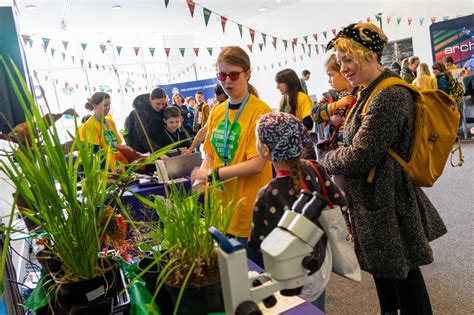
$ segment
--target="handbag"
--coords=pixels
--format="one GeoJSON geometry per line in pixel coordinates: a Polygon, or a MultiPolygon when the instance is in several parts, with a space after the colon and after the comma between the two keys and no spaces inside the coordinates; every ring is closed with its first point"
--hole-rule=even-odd
{"type": "Polygon", "coordinates": [[[343,212],[339,205],[333,205],[328,195],[324,182],[325,182],[317,167],[310,161],[308,161],[318,176],[321,184],[322,191],[327,203],[327,207],[323,209],[318,221],[328,238],[328,242],[332,255],[332,270],[341,276],[356,282],[361,282],[361,270],[354,249],[354,243],[352,237],[352,232],[348,218],[343,216],[343,212]]]}

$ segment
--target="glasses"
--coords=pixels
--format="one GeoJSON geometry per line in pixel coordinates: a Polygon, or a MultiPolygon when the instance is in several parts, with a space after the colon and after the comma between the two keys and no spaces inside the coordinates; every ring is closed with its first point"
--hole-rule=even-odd
{"type": "Polygon", "coordinates": [[[220,72],[216,74],[218,80],[221,81],[225,81],[228,76],[232,81],[234,81],[238,80],[241,73],[245,72],[245,70],[239,72],[235,71],[229,73],[221,72],[220,72]]]}

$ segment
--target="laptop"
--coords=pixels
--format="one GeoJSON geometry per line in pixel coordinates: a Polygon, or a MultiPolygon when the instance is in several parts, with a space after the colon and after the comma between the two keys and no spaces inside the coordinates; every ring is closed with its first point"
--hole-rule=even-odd
{"type": "Polygon", "coordinates": [[[166,182],[170,180],[174,180],[180,178],[189,177],[193,169],[201,166],[202,160],[201,156],[201,152],[197,152],[186,155],[182,155],[171,157],[167,160],[156,160],[155,163],[157,171],[156,170],[155,175],[159,180],[161,182],[166,182]]]}

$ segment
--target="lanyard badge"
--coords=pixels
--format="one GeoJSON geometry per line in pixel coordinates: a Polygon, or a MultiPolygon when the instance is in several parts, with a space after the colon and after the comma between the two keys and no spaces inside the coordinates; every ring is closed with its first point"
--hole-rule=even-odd
{"type": "Polygon", "coordinates": [[[227,101],[226,106],[224,130],[223,141],[223,158],[224,166],[228,165],[230,161],[228,142],[229,137],[232,129],[235,123],[238,121],[239,117],[250,97],[250,93],[247,93],[247,94],[241,104],[235,116],[233,121],[229,128],[229,101],[227,101]]]}

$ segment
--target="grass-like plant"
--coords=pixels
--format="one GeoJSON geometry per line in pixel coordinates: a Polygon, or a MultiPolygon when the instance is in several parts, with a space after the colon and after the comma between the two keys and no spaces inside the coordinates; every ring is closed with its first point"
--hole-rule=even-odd
{"type": "MultiPolygon", "coordinates": [[[[10,65],[0,54],[0,61],[6,70],[11,85],[25,113],[28,137],[6,155],[6,161],[1,161],[0,171],[6,174],[16,188],[15,203],[20,195],[26,205],[22,213],[47,233],[49,251],[58,257],[64,271],[63,281],[78,281],[92,278],[101,274],[98,257],[111,216],[106,215],[108,207],[122,202],[116,202],[123,184],[134,170],[154,160],[167,151],[168,147],[153,154],[143,162],[131,164],[123,173],[116,175],[114,181],[109,180],[110,174],[109,169],[111,149],[94,153],[94,144],[79,141],[76,124],[75,138],[69,150],[70,156],[66,158],[60,142],[60,137],[54,123],[43,117],[20,72],[10,59],[10,65]],[[77,154],[77,159],[72,157],[73,152],[77,154]],[[16,78],[20,84],[16,83],[16,78]]],[[[11,228],[15,213],[13,206],[6,231],[6,238],[0,268],[4,268],[10,234],[15,231],[11,228]]]]}

